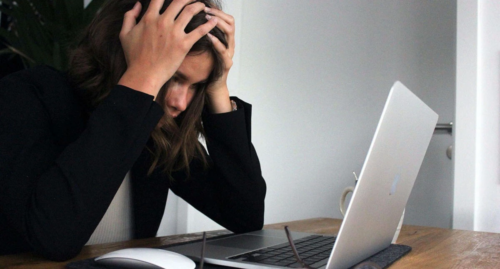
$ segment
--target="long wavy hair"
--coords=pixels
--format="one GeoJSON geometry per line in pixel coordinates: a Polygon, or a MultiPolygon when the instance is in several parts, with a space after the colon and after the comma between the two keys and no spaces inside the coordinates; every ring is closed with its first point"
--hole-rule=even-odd
{"type": "MultiPolygon", "coordinates": [[[[70,81],[81,91],[85,103],[91,108],[96,107],[102,100],[108,96],[111,90],[117,83],[126,70],[127,66],[123,50],[119,39],[119,35],[122,25],[124,14],[132,9],[137,0],[108,0],[87,28],[83,32],[77,46],[71,53],[69,72],[70,81]]],[[[160,167],[170,176],[171,172],[184,169],[189,173],[189,164],[193,158],[200,158],[205,165],[207,164],[203,149],[198,141],[199,137],[204,135],[201,116],[206,99],[206,87],[215,80],[221,77],[224,66],[221,57],[207,36],[204,36],[194,44],[188,55],[195,55],[207,52],[213,57],[213,69],[206,83],[199,86],[188,108],[175,119],[166,112],[151,134],[154,146],[148,149],[152,155],[152,161],[148,174],[152,173],[156,167],[160,167]]],[[[206,22],[206,13],[200,11],[190,22],[184,31],[188,33],[206,22]]],[[[161,89],[156,99],[159,104],[166,110],[164,102],[169,82],[167,82],[161,89]]],[[[226,47],[228,46],[225,35],[219,28],[215,27],[210,33],[219,39],[226,47]]],[[[215,0],[196,0],[212,8],[220,9],[220,4],[215,0]]],[[[150,0],[139,0],[143,6],[137,21],[141,19],[148,7],[150,0]]],[[[161,14],[172,1],[166,0],[160,12],[161,14]]]]}

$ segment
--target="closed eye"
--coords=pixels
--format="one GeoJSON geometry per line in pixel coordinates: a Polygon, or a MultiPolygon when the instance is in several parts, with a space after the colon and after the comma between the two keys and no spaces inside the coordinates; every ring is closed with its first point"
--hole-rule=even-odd
{"type": "Polygon", "coordinates": [[[191,88],[197,91],[202,90],[203,90],[203,89],[206,85],[207,81],[203,81],[196,83],[191,86],[191,88]]]}

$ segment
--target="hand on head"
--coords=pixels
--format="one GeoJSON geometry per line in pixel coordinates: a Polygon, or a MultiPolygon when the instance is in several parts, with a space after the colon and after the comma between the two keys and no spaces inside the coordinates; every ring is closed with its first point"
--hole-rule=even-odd
{"type": "Polygon", "coordinates": [[[227,79],[229,71],[233,64],[233,58],[235,51],[235,25],[234,18],[220,10],[215,9],[205,8],[205,11],[213,20],[214,16],[217,20],[217,26],[226,36],[228,46],[227,47],[217,38],[209,33],[208,35],[210,38],[214,46],[221,56],[224,65],[224,69],[221,77],[209,85],[207,92],[210,102],[210,107],[213,113],[218,113],[227,112],[232,110],[231,105],[229,102],[229,93],[227,87],[227,79]]]}
{"type": "Polygon", "coordinates": [[[218,18],[214,16],[204,24],[199,26],[189,33],[185,33],[185,28],[194,16],[205,9],[205,4],[199,3],[188,4],[192,0],[174,0],[162,14],[159,14],[165,0],[151,0],[149,6],[141,20],[137,23],[142,7],[138,1],[133,8],[125,14],[120,36],[121,41],[127,63],[127,70],[120,80],[119,84],[144,92],[156,97],[161,87],[169,80],[179,67],[194,44],[218,24],[218,18]]]}

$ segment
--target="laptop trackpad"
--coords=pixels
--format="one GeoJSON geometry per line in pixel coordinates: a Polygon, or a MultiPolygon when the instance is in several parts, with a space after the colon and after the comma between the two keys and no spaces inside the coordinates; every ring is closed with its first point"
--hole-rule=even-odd
{"type": "Polygon", "coordinates": [[[286,242],[286,239],[272,237],[268,237],[249,235],[240,235],[235,237],[226,238],[218,240],[208,241],[206,244],[219,246],[236,248],[252,250],[270,246],[275,245],[286,242]]]}

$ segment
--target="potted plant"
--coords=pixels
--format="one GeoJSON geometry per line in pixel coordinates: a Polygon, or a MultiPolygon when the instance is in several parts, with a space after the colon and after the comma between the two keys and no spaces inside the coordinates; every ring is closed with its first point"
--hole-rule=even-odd
{"type": "Polygon", "coordinates": [[[66,70],[68,65],[68,52],[82,29],[89,24],[93,17],[99,10],[105,0],[93,0],[85,7],[85,0],[1,0],[0,13],[5,16],[11,17],[6,29],[0,27],[0,36],[5,40],[4,44],[6,48],[0,51],[3,54],[8,53],[17,55],[21,57],[25,67],[29,67],[42,64],[49,65],[59,70],[66,70]]]}

